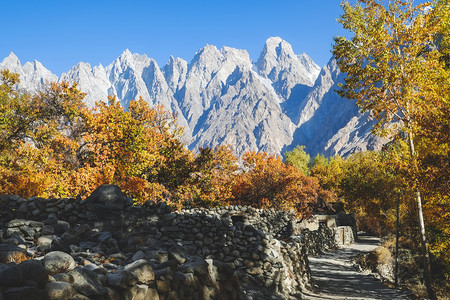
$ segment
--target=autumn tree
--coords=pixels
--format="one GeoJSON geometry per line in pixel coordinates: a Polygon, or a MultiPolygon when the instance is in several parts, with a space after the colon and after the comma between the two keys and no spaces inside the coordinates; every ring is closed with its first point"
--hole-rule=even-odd
{"type": "Polygon", "coordinates": [[[436,6],[436,2],[429,2],[414,7],[412,1],[391,0],[388,5],[376,0],[357,0],[354,6],[347,1],[342,2],[344,13],[339,21],[344,27],[353,33],[352,38],[336,37],[333,53],[342,72],[347,73],[347,78],[338,93],[345,98],[354,99],[363,111],[370,111],[378,122],[374,129],[379,133],[385,133],[394,130],[398,127],[406,134],[409,146],[409,169],[413,182],[417,202],[422,248],[424,259],[424,276],[429,297],[436,298],[432,289],[428,245],[425,230],[421,194],[416,183],[418,179],[417,150],[415,146],[415,139],[420,129],[418,122],[419,117],[440,106],[445,102],[444,95],[449,89],[448,71],[436,46],[436,39],[445,24],[440,16],[443,10],[449,10],[447,5],[436,6]]]}
{"type": "Polygon", "coordinates": [[[109,103],[101,102],[97,103],[93,110],[88,116],[86,122],[87,132],[84,136],[83,150],[84,154],[83,168],[78,171],[78,175],[74,180],[81,186],[85,187],[81,194],[88,194],[99,185],[104,183],[117,184],[127,193],[139,201],[156,200],[163,198],[165,187],[156,180],[159,169],[166,159],[163,154],[169,142],[177,137],[177,133],[171,127],[175,126],[173,117],[160,106],[151,108],[143,99],[131,101],[126,112],[115,97],[110,97],[109,103]]]}
{"type": "Polygon", "coordinates": [[[326,199],[322,199],[317,179],[306,176],[295,167],[286,165],[279,157],[265,153],[247,152],[243,157],[244,172],[236,178],[236,183],[233,188],[233,203],[255,206],[256,207],[272,207],[276,209],[285,210],[293,209],[299,216],[304,218],[309,216],[318,209],[326,205],[326,199]]]}
{"type": "Polygon", "coordinates": [[[323,189],[331,191],[339,194],[340,184],[344,176],[345,168],[345,161],[342,157],[338,156],[334,156],[327,159],[325,157],[318,156],[313,160],[313,164],[310,171],[310,175],[318,179],[320,184],[323,189]]]}
{"type": "Polygon", "coordinates": [[[339,183],[339,192],[343,199],[346,210],[355,213],[360,226],[363,230],[367,230],[378,235],[386,235],[391,232],[394,232],[396,203],[392,200],[399,196],[398,193],[403,187],[402,183],[395,171],[395,167],[384,152],[374,152],[369,151],[362,153],[357,153],[352,155],[344,161],[343,168],[343,175],[339,183]]]}
{"type": "Polygon", "coordinates": [[[71,173],[77,166],[77,150],[83,129],[83,105],[82,100],[85,95],[77,89],[76,84],[71,86],[66,83],[53,84],[46,90],[38,94],[32,95],[16,89],[15,85],[20,82],[17,74],[13,74],[6,70],[2,72],[0,91],[0,187],[3,193],[15,193],[25,196],[66,196],[69,192],[67,180],[71,173]]]}
{"type": "Polygon", "coordinates": [[[235,180],[238,167],[237,159],[229,146],[217,146],[214,148],[200,148],[198,154],[195,154],[192,161],[188,163],[188,171],[187,175],[184,179],[184,183],[171,193],[173,199],[179,203],[179,205],[190,207],[194,206],[207,207],[213,207],[229,205],[232,189],[235,180]]]}

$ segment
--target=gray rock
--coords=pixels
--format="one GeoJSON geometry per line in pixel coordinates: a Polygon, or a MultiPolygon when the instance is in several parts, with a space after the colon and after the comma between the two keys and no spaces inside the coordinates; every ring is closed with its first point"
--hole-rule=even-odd
{"type": "Polygon", "coordinates": [[[160,280],[156,280],[156,286],[159,294],[165,294],[169,292],[170,288],[170,281],[160,280]]]}
{"type": "Polygon", "coordinates": [[[155,279],[155,277],[153,269],[149,262],[143,259],[140,259],[130,264],[126,265],[124,269],[129,272],[134,276],[137,278],[138,282],[144,284],[148,284],[155,279]]]}
{"type": "MultiPolygon", "coordinates": [[[[109,300],[121,300],[124,298],[120,295],[122,294],[115,288],[110,287],[106,287],[107,293],[106,299],[107,298],[109,300]]],[[[151,299],[153,298],[148,298],[151,299]]]]}
{"type": "Polygon", "coordinates": [[[120,187],[114,185],[110,185],[104,184],[97,188],[85,201],[87,205],[88,210],[92,212],[99,217],[104,218],[121,217],[124,207],[124,202],[125,200],[121,191],[120,187]]]}
{"type": "Polygon", "coordinates": [[[46,235],[44,236],[40,236],[37,240],[36,242],[37,250],[41,252],[45,252],[50,250],[51,248],[52,243],[53,239],[53,236],[46,235]]]}
{"type": "Polygon", "coordinates": [[[96,273],[95,273],[80,266],[78,266],[68,273],[75,279],[73,285],[77,292],[85,296],[89,297],[104,296],[107,292],[105,288],[101,283],[96,273]]]}
{"type": "Polygon", "coordinates": [[[24,287],[19,287],[9,288],[3,291],[3,296],[5,300],[11,300],[15,299],[24,300],[29,299],[38,300],[42,300],[47,299],[45,290],[34,287],[28,286],[22,286],[24,287]]]}
{"type": "Polygon", "coordinates": [[[42,262],[45,268],[50,275],[69,271],[75,268],[76,264],[72,256],[64,252],[58,251],[53,251],[46,254],[43,259],[42,262]]]}
{"type": "Polygon", "coordinates": [[[57,224],[53,225],[55,226],[55,233],[57,234],[61,234],[65,232],[70,229],[70,224],[68,222],[60,220],[59,221],[58,219],[57,224]]]}
{"type": "Polygon", "coordinates": [[[98,236],[97,240],[99,243],[103,243],[107,240],[111,238],[112,238],[112,234],[109,232],[100,232],[102,233],[98,236]]]}
{"type": "Polygon", "coordinates": [[[37,283],[39,287],[44,287],[48,281],[48,275],[47,271],[41,262],[36,260],[26,260],[19,264],[18,268],[22,271],[24,280],[29,280],[33,281],[37,283]]]}
{"type": "Polygon", "coordinates": [[[51,282],[47,283],[46,288],[47,295],[49,300],[71,299],[75,296],[77,292],[76,291],[72,284],[66,282],[56,281],[55,282],[51,282]]]}
{"type": "Polygon", "coordinates": [[[20,204],[19,207],[18,212],[21,213],[27,213],[28,209],[27,204],[28,203],[24,202],[20,204]]]}
{"type": "Polygon", "coordinates": [[[20,262],[21,261],[25,260],[27,258],[27,254],[26,250],[21,248],[14,245],[6,244],[0,244],[0,263],[20,262]]]}
{"type": "Polygon", "coordinates": [[[168,251],[169,259],[174,259],[180,264],[184,264],[186,261],[188,256],[187,255],[184,250],[180,247],[173,247],[168,251]]]}
{"type": "MultiPolygon", "coordinates": [[[[93,299],[82,294],[77,293],[71,300],[90,300],[93,299]]],[[[101,298],[103,298],[102,296],[101,298]]]]}
{"type": "Polygon", "coordinates": [[[132,257],[132,261],[136,261],[141,259],[145,259],[146,257],[145,253],[141,250],[139,250],[139,251],[135,253],[132,257]]]}
{"type": "Polygon", "coordinates": [[[29,225],[30,221],[23,219],[14,219],[10,221],[9,221],[6,226],[8,228],[20,227],[29,225]]]}
{"type": "Polygon", "coordinates": [[[155,269],[155,278],[162,280],[169,281],[173,280],[175,272],[173,271],[177,268],[164,267],[166,268],[159,269],[155,269]]]}
{"type": "Polygon", "coordinates": [[[11,235],[9,239],[7,239],[8,242],[15,245],[24,245],[26,244],[26,240],[24,238],[22,234],[17,234],[15,233],[11,235]]]}
{"type": "Polygon", "coordinates": [[[107,277],[107,284],[110,286],[117,287],[125,289],[137,283],[137,278],[130,273],[130,272],[123,270],[119,270],[115,272],[111,272],[106,275],[107,277]]]}
{"type": "Polygon", "coordinates": [[[59,273],[54,275],[50,277],[52,277],[57,281],[69,283],[73,283],[74,282],[74,278],[68,273],[59,273]]]}
{"type": "Polygon", "coordinates": [[[139,285],[135,285],[128,290],[125,296],[125,299],[142,300],[147,300],[151,299],[152,300],[158,300],[159,298],[158,292],[154,289],[150,288],[146,285],[142,285],[138,284],[139,285]]]}
{"type": "Polygon", "coordinates": [[[190,261],[178,267],[178,271],[185,273],[192,273],[196,275],[204,275],[208,273],[208,263],[203,259],[200,259],[196,260],[190,261]]]}
{"type": "Polygon", "coordinates": [[[0,267],[0,287],[15,287],[20,286],[22,285],[24,280],[22,271],[16,264],[12,263],[7,265],[1,264],[0,267]]]}
{"type": "Polygon", "coordinates": [[[113,185],[104,184],[96,189],[84,202],[87,207],[87,214],[90,220],[94,225],[96,229],[103,231],[108,231],[112,232],[122,238],[123,230],[123,215],[125,198],[122,193],[120,187],[113,185]]]}

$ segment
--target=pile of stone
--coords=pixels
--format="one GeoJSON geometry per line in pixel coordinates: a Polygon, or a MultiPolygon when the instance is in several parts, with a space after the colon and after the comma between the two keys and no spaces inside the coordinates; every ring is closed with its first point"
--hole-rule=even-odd
{"type": "Polygon", "coordinates": [[[290,213],[237,206],[211,209],[190,209],[175,211],[163,203],[136,206],[131,199],[124,197],[117,186],[105,185],[100,187],[87,199],[51,199],[33,198],[25,199],[15,196],[0,196],[0,225],[0,299],[29,299],[28,295],[33,295],[33,299],[249,299],[267,299],[300,298],[302,290],[310,284],[310,273],[306,255],[310,242],[305,241],[305,237],[292,238],[296,220],[294,214],[290,213]]]}
{"type": "Polygon", "coordinates": [[[220,263],[209,260],[199,259],[191,260],[182,258],[178,252],[159,253],[159,260],[138,259],[130,263],[117,262],[109,263],[98,263],[106,258],[98,254],[82,257],[78,254],[73,256],[62,251],[52,251],[41,257],[25,260],[19,263],[13,261],[28,255],[23,249],[12,245],[2,244],[0,250],[4,259],[0,265],[0,285],[3,291],[1,295],[5,299],[238,299],[242,298],[238,280],[231,272],[220,272],[223,267],[220,263]]]}

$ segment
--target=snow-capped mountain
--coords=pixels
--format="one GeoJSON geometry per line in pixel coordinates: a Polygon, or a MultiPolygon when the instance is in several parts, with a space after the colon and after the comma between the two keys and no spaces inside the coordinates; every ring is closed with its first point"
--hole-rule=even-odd
{"type": "Polygon", "coordinates": [[[0,69],[8,69],[21,75],[21,88],[34,92],[42,88],[51,81],[78,82],[80,89],[87,94],[85,100],[88,106],[93,106],[99,100],[107,101],[108,95],[115,95],[126,109],[131,100],[141,97],[151,105],[160,104],[177,116],[178,122],[186,129],[184,139],[191,149],[222,144],[230,144],[238,156],[250,150],[281,154],[299,144],[304,145],[310,154],[322,153],[328,156],[336,154],[346,155],[353,152],[380,148],[383,141],[371,135],[372,120],[368,114],[360,114],[355,104],[338,96],[335,91],[345,75],[340,73],[333,59],[321,70],[307,54],[295,54],[290,44],[278,37],[272,37],[267,40],[259,58],[254,64],[247,51],[226,47],[219,49],[209,44],[198,51],[190,62],[170,56],[169,62],[161,68],[155,61],[145,55],[133,54],[127,50],[108,66],[96,66],[92,68],[88,63],[79,63],[59,78],[46,69],[38,62],[21,64],[17,57],[12,53],[0,63],[0,69]]]}

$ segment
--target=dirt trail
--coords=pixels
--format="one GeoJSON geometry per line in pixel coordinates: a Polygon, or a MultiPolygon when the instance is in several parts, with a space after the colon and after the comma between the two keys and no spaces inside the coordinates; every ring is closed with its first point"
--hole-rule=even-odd
{"type": "Polygon", "coordinates": [[[310,257],[309,261],[314,283],[314,291],[305,293],[305,299],[404,299],[412,299],[411,294],[406,291],[397,290],[384,285],[378,280],[372,276],[360,272],[352,265],[352,260],[360,254],[371,251],[377,248],[379,244],[379,239],[373,237],[359,236],[359,242],[331,252],[328,252],[317,257],[310,257]]]}

